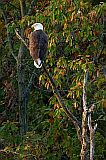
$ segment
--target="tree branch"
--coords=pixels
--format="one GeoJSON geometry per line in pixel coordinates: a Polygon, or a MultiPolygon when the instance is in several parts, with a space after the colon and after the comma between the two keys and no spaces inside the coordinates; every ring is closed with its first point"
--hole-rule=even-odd
{"type": "Polygon", "coordinates": [[[59,104],[62,108],[63,110],[70,119],[74,125],[76,129],[78,137],[78,138],[80,141],[81,143],[82,141],[81,134],[81,130],[79,122],[75,116],[70,112],[72,111],[68,111],[70,110],[65,106],[64,101],[61,96],[55,85],[55,84],[52,78],[49,74],[44,65],[44,63],[42,66],[44,71],[45,71],[46,74],[50,81],[52,88],[54,94],[57,99],[59,104]]]}
{"type": "Polygon", "coordinates": [[[80,156],[81,156],[81,160],[84,160],[87,155],[88,140],[87,131],[87,114],[88,110],[87,105],[87,94],[86,90],[87,88],[88,74],[88,70],[86,67],[84,76],[83,89],[83,99],[82,97],[83,102],[83,106],[82,121],[82,146],[80,156]]]}
{"type": "Polygon", "coordinates": [[[28,50],[29,50],[29,49],[28,45],[25,41],[19,34],[17,30],[15,30],[16,35],[19,40],[25,45],[28,50]]]}
{"type": "Polygon", "coordinates": [[[92,123],[91,114],[94,110],[95,105],[93,103],[92,106],[89,108],[88,113],[88,123],[89,131],[91,131],[95,133],[95,131],[97,127],[97,123],[96,122],[94,126],[92,126],[92,123]]]}
{"type": "Polygon", "coordinates": [[[94,136],[97,126],[97,122],[95,125],[94,123],[94,127],[92,124],[91,111],[88,115],[88,126],[90,134],[90,160],[93,160],[94,156],[94,136]]]}

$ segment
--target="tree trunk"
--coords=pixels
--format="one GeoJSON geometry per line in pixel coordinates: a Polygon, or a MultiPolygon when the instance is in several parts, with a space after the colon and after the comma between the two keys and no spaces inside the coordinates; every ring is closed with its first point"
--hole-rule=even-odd
{"type": "Polygon", "coordinates": [[[26,107],[27,105],[25,99],[25,87],[26,89],[25,84],[25,78],[24,69],[25,71],[24,67],[25,69],[23,61],[24,47],[22,43],[20,46],[18,57],[17,66],[18,81],[18,85],[19,99],[19,118],[20,130],[20,134],[22,135],[26,133],[27,129],[27,116],[26,107]]]}
{"type": "MultiPolygon", "coordinates": [[[[21,43],[23,42],[21,42],[18,55],[17,66],[18,82],[19,102],[19,119],[20,129],[20,133],[21,135],[26,134],[27,128],[27,113],[26,109],[27,105],[25,95],[26,90],[25,81],[25,72],[24,74],[25,70],[24,62],[25,52],[25,48],[23,44],[21,43]]],[[[19,0],[20,2],[21,13],[21,17],[24,17],[26,11],[26,7],[25,0],[19,0]]],[[[25,29],[21,29],[21,35],[23,39],[23,30],[25,29]]]]}

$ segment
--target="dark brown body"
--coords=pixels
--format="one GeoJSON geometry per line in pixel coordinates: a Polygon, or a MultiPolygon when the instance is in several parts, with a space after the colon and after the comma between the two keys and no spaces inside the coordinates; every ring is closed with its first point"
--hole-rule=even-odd
{"type": "Polygon", "coordinates": [[[35,62],[39,57],[41,61],[43,60],[47,51],[48,42],[48,38],[46,33],[42,30],[39,30],[35,31],[30,34],[29,41],[29,46],[30,54],[32,57],[35,62]]]}

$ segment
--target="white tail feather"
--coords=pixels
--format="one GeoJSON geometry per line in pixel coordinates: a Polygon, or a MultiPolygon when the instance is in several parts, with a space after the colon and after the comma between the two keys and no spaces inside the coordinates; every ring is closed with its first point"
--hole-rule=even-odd
{"type": "Polygon", "coordinates": [[[37,68],[41,68],[42,66],[41,60],[39,58],[37,59],[38,63],[38,65],[34,60],[34,66],[37,68]]]}

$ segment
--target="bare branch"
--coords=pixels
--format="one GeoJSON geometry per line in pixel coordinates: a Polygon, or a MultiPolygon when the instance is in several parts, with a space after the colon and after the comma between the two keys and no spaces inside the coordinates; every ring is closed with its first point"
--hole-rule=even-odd
{"type": "Polygon", "coordinates": [[[85,69],[85,72],[83,86],[83,98],[82,96],[83,102],[83,106],[82,121],[82,146],[80,156],[81,156],[81,160],[82,160],[86,159],[84,158],[86,154],[87,150],[87,145],[88,147],[87,142],[88,144],[88,138],[86,130],[87,132],[87,113],[88,109],[87,104],[87,94],[86,90],[87,88],[88,74],[88,69],[85,69]]]}
{"type": "Polygon", "coordinates": [[[86,69],[85,72],[84,80],[83,85],[83,108],[86,113],[87,109],[87,105],[86,107],[87,103],[87,97],[86,90],[88,78],[88,69],[86,69]]]}
{"type": "Polygon", "coordinates": [[[91,112],[88,116],[88,123],[89,131],[90,131],[92,126],[91,125],[91,112]]]}
{"type": "MultiPolygon", "coordinates": [[[[97,122],[93,127],[91,115],[92,109],[90,109],[90,111],[88,115],[88,126],[90,134],[90,160],[93,160],[94,154],[94,136],[97,126],[97,122]]],[[[94,105],[93,105],[90,107],[94,109],[94,105]]]]}
{"type": "Polygon", "coordinates": [[[17,30],[15,30],[16,35],[19,40],[21,40],[21,42],[25,45],[28,50],[29,50],[29,48],[27,44],[24,39],[20,36],[17,30]]]}
{"type": "Polygon", "coordinates": [[[95,123],[94,127],[92,124],[91,112],[89,112],[88,117],[88,127],[90,132],[94,132],[92,133],[94,134],[97,127],[97,123],[95,123]]]}

